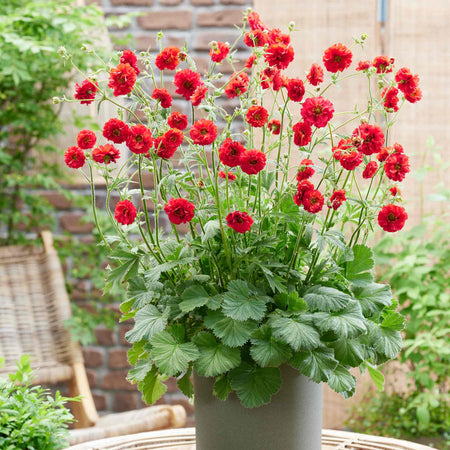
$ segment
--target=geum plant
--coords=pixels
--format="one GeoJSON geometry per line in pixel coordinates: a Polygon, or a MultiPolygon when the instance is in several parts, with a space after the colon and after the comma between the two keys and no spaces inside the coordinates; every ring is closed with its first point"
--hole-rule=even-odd
{"type": "MultiPolygon", "coordinates": [[[[389,285],[372,281],[373,254],[365,244],[375,221],[387,232],[401,230],[407,218],[396,182],[402,181],[409,170],[408,157],[400,144],[388,142],[389,131],[405,101],[413,103],[421,98],[417,75],[402,67],[392,80],[393,60],[384,55],[358,64],[355,71],[344,76],[352,64],[352,50],[339,43],[328,48],[323,55],[324,68],[314,63],[304,79],[287,77],[283,72],[295,58],[289,34],[265,26],[254,11],[247,13],[241,35],[253,52],[243,68],[224,81],[216,71],[224,60],[234,65],[234,47],[222,42],[211,42],[209,71],[202,77],[186,49],[162,48],[156,58],[148,52],[140,53],[140,66],[133,51],[124,51],[117,66],[101,62],[101,68],[78,86],[74,100],[85,103],[109,101],[121,105],[115,98],[125,96],[129,101],[104,125],[102,143],[91,130],[80,131],[78,145],[68,148],[64,159],[71,168],[97,169],[105,178],[108,194],[119,193],[121,200],[109,214],[117,229],[117,237],[104,236],[104,244],[112,250],[107,287],[128,282],[128,299],[121,307],[125,319],[134,317],[135,327],[125,336],[133,344],[128,357],[134,366],[128,378],[139,385],[148,404],[156,401],[165,391],[164,379],[176,375],[181,391],[192,397],[191,373],[215,378],[214,394],[223,400],[234,390],[245,407],[256,407],[268,402],[281,387],[280,366],[287,363],[317,383],[326,382],[345,397],[353,395],[356,381],[349,368],[367,369],[380,387],[384,379],[375,367],[396,356],[401,347],[402,316],[396,312],[389,285]],[[334,106],[323,94],[334,84],[353,77],[367,78],[370,96],[364,111],[348,113],[348,120],[334,118],[334,106]],[[190,124],[186,115],[171,109],[173,99],[165,87],[168,83],[191,105],[190,124]],[[121,142],[131,151],[131,157],[116,170],[121,142]],[[219,105],[223,96],[240,101],[231,114],[219,105]],[[143,172],[154,174],[155,190],[146,190],[142,182],[143,172]],[[168,217],[172,228],[166,233],[161,226],[168,217]],[[354,124],[352,134],[341,135],[350,122],[354,124]],[[324,69],[331,74],[331,82],[324,84],[324,69]],[[291,158],[300,155],[301,164],[294,167],[291,158]],[[376,92],[370,95],[370,85],[375,78],[376,92]],[[154,203],[154,214],[149,213],[148,204],[154,203]]],[[[353,45],[364,44],[365,35],[353,45]]]]}

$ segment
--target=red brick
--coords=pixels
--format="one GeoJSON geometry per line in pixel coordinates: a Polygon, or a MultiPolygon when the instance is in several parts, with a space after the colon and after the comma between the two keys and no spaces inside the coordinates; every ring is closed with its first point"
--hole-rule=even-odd
{"type": "Polygon", "coordinates": [[[78,234],[86,234],[91,233],[94,227],[93,223],[85,223],[80,221],[85,215],[81,213],[67,213],[60,218],[60,223],[62,228],[67,231],[71,233],[78,234]]]}
{"type": "Polygon", "coordinates": [[[192,417],[187,417],[186,422],[184,426],[187,427],[195,427],[195,416],[190,416],[192,417]]]}
{"type": "Polygon", "coordinates": [[[160,2],[162,5],[171,6],[175,6],[180,4],[184,0],[160,0],[160,2]]]}
{"type": "Polygon", "coordinates": [[[105,395],[93,394],[93,398],[95,406],[98,411],[102,411],[107,409],[106,401],[106,397],[105,395]]]}
{"type": "Polygon", "coordinates": [[[133,410],[137,409],[138,405],[138,394],[133,392],[122,392],[114,394],[114,398],[113,407],[113,411],[118,412],[133,410]]]}
{"type": "Polygon", "coordinates": [[[133,326],[132,324],[125,324],[120,327],[120,343],[123,345],[130,346],[133,344],[128,343],[125,338],[125,334],[134,327],[133,326]]]}
{"type": "Polygon", "coordinates": [[[68,199],[62,194],[58,192],[54,191],[50,191],[52,192],[47,192],[40,194],[41,196],[42,197],[46,199],[51,205],[55,207],[55,209],[60,210],[70,209],[73,205],[72,201],[68,199]]]}
{"type": "Polygon", "coordinates": [[[167,393],[171,393],[176,392],[179,390],[177,384],[177,379],[172,377],[165,382],[165,383],[168,389],[167,388],[167,393]]]}
{"type": "MultiPolygon", "coordinates": [[[[236,33],[231,32],[227,33],[221,32],[223,33],[204,32],[196,35],[194,43],[194,49],[198,51],[209,51],[210,47],[209,43],[213,41],[227,42],[231,45],[235,41],[237,37],[236,33]]],[[[242,43],[241,45],[242,47],[246,45],[242,43]]]]}
{"type": "Polygon", "coordinates": [[[198,14],[197,19],[197,25],[201,27],[204,26],[212,26],[216,27],[223,26],[233,26],[242,22],[243,16],[241,9],[228,9],[224,10],[211,12],[203,12],[198,14]]]}
{"type": "Polygon", "coordinates": [[[171,405],[179,405],[183,406],[186,411],[186,414],[189,415],[194,414],[194,407],[192,403],[186,398],[173,398],[175,399],[171,399],[171,405]]]}
{"type": "Polygon", "coordinates": [[[152,6],[154,2],[152,1],[154,0],[110,0],[111,5],[114,6],[152,6]]]}
{"type": "Polygon", "coordinates": [[[87,369],[86,372],[89,384],[89,385],[91,388],[95,388],[97,384],[98,377],[97,372],[91,369],[87,369]]]}
{"type": "Polygon", "coordinates": [[[82,348],[84,361],[86,367],[98,367],[102,365],[103,363],[103,353],[99,350],[88,348],[82,348]]]}
{"type": "Polygon", "coordinates": [[[142,29],[156,30],[175,29],[186,30],[191,28],[192,22],[192,13],[189,11],[166,11],[155,11],[138,18],[138,24],[142,29]]]}
{"type": "Polygon", "coordinates": [[[103,378],[102,383],[102,389],[119,390],[126,390],[130,391],[137,390],[137,385],[132,384],[126,379],[128,372],[127,370],[118,370],[120,371],[115,371],[107,373],[103,378]]]}
{"type": "Polygon", "coordinates": [[[175,46],[181,48],[184,46],[186,40],[185,37],[178,36],[172,35],[165,35],[166,43],[167,46],[175,46]]]}
{"type": "Polygon", "coordinates": [[[220,3],[226,5],[245,5],[247,2],[247,0],[220,0],[220,3]]]}
{"type": "MultiPolygon", "coordinates": [[[[145,189],[150,190],[154,188],[154,174],[147,171],[142,171],[142,182],[145,189]]],[[[133,176],[132,180],[137,183],[139,183],[139,174],[137,173],[133,176]]]]}
{"type": "Polygon", "coordinates": [[[139,51],[147,51],[148,49],[153,50],[158,48],[157,44],[156,43],[156,34],[141,34],[143,35],[138,35],[135,37],[136,49],[139,51]]]}
{"type": "Polygon", "coordinates": [[[115,345],[116,341],[115,330],[104,328],[98,328],[95,330],[95,334],[97,339],[97,343],[102,346],[111,346],[115,345]]]}
{"type": "Polygon", "coordinates": [[[214,4],[214,0],[191,0],[191,4],[193,5],[200,6],[212,5],[214,4]]]}
{"type": "Polygon", "coordinates": [[[111,368],[126,368],[130,367],[127,357],[127,350],[123,349],[112,349],[109,351],[108,358],[108,366],[111,368]]]}

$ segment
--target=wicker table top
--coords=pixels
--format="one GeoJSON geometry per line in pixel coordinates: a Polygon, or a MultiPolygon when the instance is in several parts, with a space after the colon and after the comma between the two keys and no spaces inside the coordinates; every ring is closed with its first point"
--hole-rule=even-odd
{"type": "MultiPolygon", "coordinates": [[[[183,428],[134,434],[115,438],[111,438],[94,441],[70,447],[73,450],[98,450],[102,449],[117,450],[195,450],[195,428],[183,428]]],[[[432,450],[431,447],[421,445],[401,440],[348,432],[329,430],[322,430],[322,450],[432,450]]]]}

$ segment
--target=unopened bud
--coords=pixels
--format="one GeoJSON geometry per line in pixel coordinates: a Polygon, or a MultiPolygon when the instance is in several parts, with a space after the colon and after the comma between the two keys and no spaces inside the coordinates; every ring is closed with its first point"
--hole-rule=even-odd
{"type": "Polygon", "coordinates": [[[198,179],[196,182],[197,187],[202,188],[204,187],[204,181],[202,179],[198,179]]]}
{"type": "Polygon", "coordinates": [[[187,57],[187,54],[183,52],[180,52],[178,55],[179,60],[181,61],[185,61],[187,57]]]}
{"type": "Polygon", "coordinates": [[[162,39],[164,35],[162,31],[159,31],[157,34],[157,40],[161,40],[162,39]]]}
{"type": "Polygon", "coordinates": [[[368,37],[369,36],[365,33],[363,33],[362,35],[361,33],[360,40],[362,41],[366,40],[368,37]]]}
{"type": "Polygon", "coordinates": [[[289,31],[293,31],[295,27],[295,23],[296,22],[292,21],[290,22],[288,27],[289,31]]]}
{"type": "Polygon", "coordinates": [[[62,56],[67,54],[67,51],[65,47],[61,46],[60,48],[59,46],[58,53],[58,54],[62,56]]]}
{"type": "Polygon", "coordinates": [[[63,100],[61,98],[57,97],[53,97],[53,104],[58,104],[62,103],[63,100]]]}

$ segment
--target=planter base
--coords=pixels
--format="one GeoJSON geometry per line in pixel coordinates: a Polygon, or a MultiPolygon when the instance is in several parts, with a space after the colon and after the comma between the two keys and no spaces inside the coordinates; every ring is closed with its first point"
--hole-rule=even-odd
{"type": "Polygon", "coordinates": [[[194,374],[196,432],[197,450],[321,450],[322,406],[322,385],[315,383],[295,370],[288,366],[283,366],[281,370],[282,384],[280,391],[273,396],[270,404],[251,409],[244,408],[240,403],[236,395],[232,393],[226,401],[219,400],[212,394],[214,382],[212,378],[204,378],[194,374]]]}

